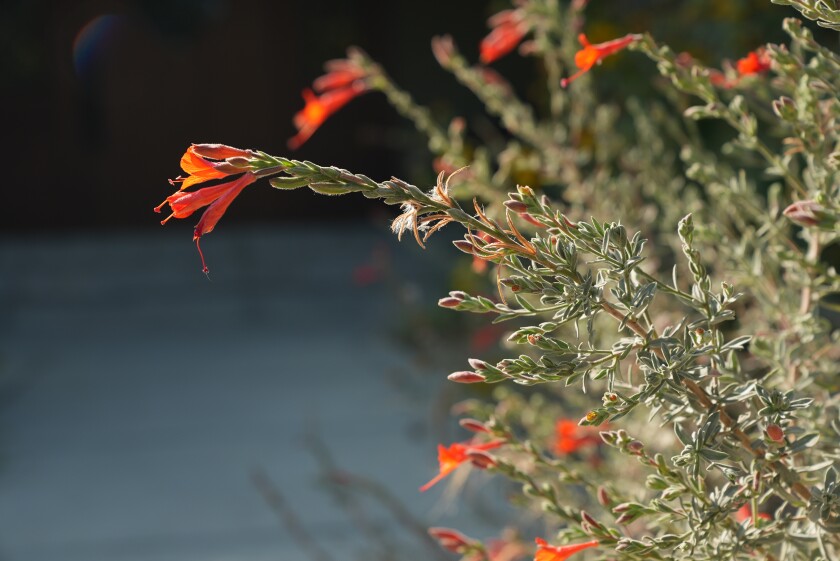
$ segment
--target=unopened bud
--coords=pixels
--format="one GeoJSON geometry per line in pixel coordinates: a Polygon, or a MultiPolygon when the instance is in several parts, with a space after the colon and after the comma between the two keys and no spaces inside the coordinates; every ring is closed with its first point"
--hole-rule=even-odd
{"type": "Polygon", "coordinates": [[[779,443],[784,442],[784,431],[779,425],[775,424],[769,424],[766,429],[766,433],[769,438],[774,441],[779,443]]]}
{"type": "Polygon", "coordinates": [[[526,204],[520,201],[514,200],[508,200],[504,202],[504,206],[517,214],[526,212],[528,208],[526,204]]]}
{"type": "Polygon", "coordinates": [[[825,216],[823,207],[815,201],[811,200],[805,200],[793,203],[784,210],[783,214],[792,221],[803,226],[817,226],[825,216]]]}
{"type": "Polygon", "coordinates": [[[541,335],[529,334],[527,337],[529,344],[533,345],[537,345],[537,344],[541,339],[541,335]]]}
{"type": "Polygon", "coordinates": [[[466,240],[461,239],[453,241],[453,245],[460,250],[466,253],[470,254],[474,254],[474,248],[473,244],[466,240]]]}
{"type": "Polygon", "coordinates": [[[483,370],[489,368],[486,362],[482,360],[474,358],[468,358],[468,362],[473,369],[478,370],[483,370]]]}
{"type": "Polygon", "coordinates": [[[470,418],[460,419],[459,423],[461,427],[472,432],[479,433],[491,433],[490,429],[483,423],[475,419],[470,418]]]}
{"type": "Polygon", "coordinates": [[[441,547],[447,550],[458,554],[468,548],[475,542],[463,534],[453,529],[438,527],[433,527],[428,529],[428,533],[432,538],[436,540],[441,547]]]}
{"type": "Polygon", "coordinates": [[[456,298],[449,296],[451,297],[446,297],[442,298],[438,301],[438,305],[442,307],[454,308],[460,305],[463,301],[456,298]]]}
{"type": "Polygon", "coordinates": [[[602,529],[603,525],[601,524],[585,511],[580,511],[581,519],[590,525],[595,528],[602,529]]]}
{"type": "Polygon", "coordinates": [[[632,508],[633,507],[633,503],[624,502],[616,506],[612,509],[612,512],[618,514],[626,512],[632,508]]]}
{"type": "Polygon", "coordinates": [[[448,377],[449,380],[454,382],[467,384],[474,383],[485,382],[485,377],[475,372],[467,371],[460,371],[450,374],[448,377]]]}
{"type": "Polygon", "coordinates": [[[599,486],[597,490],[597,499],[600,504],[605,507],[609,507],[612,502],[606,490],[603,486],[599,486]]]}
{"type": "Polygon", "coordinates": [[[585,420],[588,422],[594,422],[598,417],[598,413],[595,411],[590,411],[585,415],[585,420]]]}
{"type": "Polygon", "coordinates": [[[439,64],[443,67],[448,67],[450,64],[455,51],[453,40],[449,34],[432,38],[432,51],[439,64]]]}
{"type": "Polygon", "coordinates": [[[627,448],[631,453],[638,454],[644,449],[644,444],[638,440],[634,440],[627,444],[627,448]]]}
{"type": "Polygon", "coordinates": [[[229,158],[238,157],[248,158],[255,155],[249,150],[244,150],[222,144],[214,143],[205,143],[203,144],[193,144],[191,148],[192,152],[202,157],[218,160],[224,160],[229,158]]]}
{"type": "Polygon", "coordinates": [[[472,465],[480,469],[486,469],[494,467],[497,465],[497,461],[492,455],[480,450],[467,450],[466,455],[472,465]]]}

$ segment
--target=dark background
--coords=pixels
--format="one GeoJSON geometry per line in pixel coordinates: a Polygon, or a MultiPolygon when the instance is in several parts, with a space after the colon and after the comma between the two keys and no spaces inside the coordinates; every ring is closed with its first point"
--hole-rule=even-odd
{"type": "MultiPolygon", "coordinates": [[[[0,84],[4,194],[0,212],[0,231],[13,235],[110,228],[156,228],[158,218],[150,210],[172,191],[165,180],[179,174],[178,160],[190,142],[219,142],[346,167],[379,179],[398,174],[419,183],[432,176],[424,140],[389,108],[380,94],[361,96],[327,122],[297,154],[291,154],[285,143],[295,132],[290,118],[302,105],[299,91],[320,74],[323,61],[342,56],[347,45],[358,45],[380,62],[397,82],[445,120],[457,113],[474,119],[482,111],[467,92],[438,67],[428,48],[432,36],[451,32],[465,55],[476,61],[478,43],[487,30],[484,19],[509,4],[490,0],[459,0],[455,2],[400,2],[317,0],[287,2],[269,0],[17,1],[0,4],[0,84]]],[[[762,42],[784,40],[778,21],[793,10],[772,6],[765,0],[613,0],[590,2],[587,30],[595,41],[649,29],[677,50],[686,49],[709,64],[739,57],[762,42]]],[[[240,197],[223,223],[274,223],[280,220],[354,219],[379,207],[359,197],[347,197],[342,204],[302,191],[282,195],[262,187],[240,197]]],[[[649,62],[634,54],[619,75],[602,81],[609,88],[645,94],[653,68],[649,62]]],[[[513,54],[493,65],[522,89],[538,72],[535,62],[513,54]]]]}

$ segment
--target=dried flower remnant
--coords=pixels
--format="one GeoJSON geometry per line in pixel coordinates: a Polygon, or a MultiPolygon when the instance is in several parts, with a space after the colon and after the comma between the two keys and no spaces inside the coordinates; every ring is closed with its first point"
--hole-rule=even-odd
{"type": "Polygon", "coordinates": [[[641,35],[629,34],[624,37],[609,41],[597,44],[590,44],[585,34],[581,34],[577,37],[583,48],[574,55],[575,65],[580,69],[577,73],[561,81],[561,86],[566,87],[570,83],[582,75],[587,72],[604,58],[622,50],[634,42],[640,39],[641,35]]]}
{"type": "Polygon", "coordinates": [[[469,453],[473,451],[484,451],[496,448],[504,444],[504,440],[496,440],[479,444],[472,444],[472,442],[454,443],[447,447],[438,444],[438,451],[439,473],[431,480],[420,488],[421,492],[427,490],[440,481],[448,475],[463,463],[470,461],[469,453]]]}
{"type": "Polygon", "coordinates": [[[519,10],[504,10],[487,19],[492,31],[480,42],[480,60],[485,64],[489,64],[510,53],[522,40],[529,30],[528,26],[523,17],[523,13],[519,10]]]}
{"type": "Polygon", "coordinates": [[[571,544],[559,546],[551,546],[543,538],[536,538],[535,540],[539,547],[536,552],[534,561],[564,561],[573,555],[579,552],[599,545],[599,540],[594,540],[577,544],[571,544]]]}
{"type": "Polygon", "coordinates": [[[164,224],[172,218],[187,218],[197,210],[207,206],[194,230],[194,238],[202,263],[202,271],[209,273],[200,245],[200,238],[212,231],[231,203],[246,186],[254,182],[257,178],[251,170],[247,158],[254,156],[252,152],[218,144],[200,144],[189,147],[180,161],[182,169],[189,174],[187,178],[179,177],[169,182],[173,185],[178,182],[182,184],[179,190],[168,197],[154,209],[158,214],[167,203],[172,211],[160,224],[164,224]],[[184,191],[190,185],[242,173],[239,177],[227,182],[193,191],[184,191]],[[210,161],[212,159],[224,161],[210,161]]]}

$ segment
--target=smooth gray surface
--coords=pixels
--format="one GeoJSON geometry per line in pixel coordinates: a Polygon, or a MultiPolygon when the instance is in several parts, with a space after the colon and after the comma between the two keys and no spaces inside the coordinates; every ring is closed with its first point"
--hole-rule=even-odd
{"type": "MultiPolygon", "coordinates": [[[[422,392],[401,390],[401,376],[418,376],[412,357],[396,347],[387,330],[395,325],[394,300],[381,285],[361,287],[352,283],[352,272],[378,244],[393,245],[387,232],[286,228],[282,231],[223,229],[204,240],[212,280],[205,279],[186,229],[169,228],[164,232],[0,242],[0,534],[0,561],[307,560],[249,481],[249,471],[258,466],[271,476],[303,523],[330,547],[342,548],[338,559],[355,558],[362,547],[346,516],[317,485],[317,464],[302,443],[307,430],[317,430],[343,468],[374,478],[394,492],[415,513],[424,517],[434,505],[440,491],[419,494],[416,489],[435,473],[434,435],[418,438],[416,427],[425,426],[447,372],[427,372],[422,392]]],[[[402,246],[394,255],[395,265],[422,298],[433,302],[441,294],[423,289],[449,266],[437,255],[402,246]]]]}

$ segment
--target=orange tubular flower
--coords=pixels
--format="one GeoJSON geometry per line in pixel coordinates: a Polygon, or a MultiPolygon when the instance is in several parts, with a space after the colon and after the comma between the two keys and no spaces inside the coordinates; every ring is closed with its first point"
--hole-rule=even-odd
{"type": "Polygon", "coordinates": [[[573,453],[584,447],[592,445],[597,446],[601,441],[599,436],[588,427],[579,426],[576,421],[568,419],[561,419],[556,422],[555,433],[554,451],[559,456],[573,453]]]}
{"type": "Polygon", "coordinates": [[[351,60],[345,59],[328,61],[325,66],[328,72],[313,82],[313,89],[321,95],[316,95],[311,89],[304,89],[302,93],[305,103],[304,108],[295,115],[293,121],[298,133],[288,141],[289,148],[295,150],[308,140],[315,131],[327,118],[356,97],[369,89],[365,79],[368,74],[366,70],[351,60]]]}
{"type": "Polygon", "coordinates": [[[754,74],[759,74],[770,70],[770,60],[764,48],[760,48],[749,53],[746,57],[738,60],[736,66],[737,72],[742,76],[754,74]]]}
{"type": "Polygon", "coordinates": [[[180,164],[182,169],[189,175],[185,178],[180,176],[174,180],[170,180],[170,184],[183,183],[179,189],[183,190],[194,184],[213,179],[223,178],[238,171],[225,162],[213,162],[204,158],[220,160],[233,157],[249,157],[253,155],[250,151],[219,144],[200,144],[191,145],[182,157],[180,164]]]}
{"type": "Polygon", "coordinates": [[[576,544],[572,544],[560,546],[551,546],[544,540],[540,538],[534,539],[539,546],[535,555],[534,561],[564,561],[574,554],[586,549],[599,546],[599,542],[597,540],[576,544]]]}
{"type": "Polygon", "coordinates": [[[458,467],[465,462],[470,461],[468,454],[471,451],[484,451],[496,448],[504,444],[504,440],[496,440],[481,444],[472,444],[471,442],[459,443],[453,443],[448,448],[438,444],[439,474],[420,488],[421,492],[426,491],[444,478],[458,467]]]}
{"type": "Polygon", "coordinates": [[[561,81],[561,86],[565,87],[574,80],[590,70],[595,64],[600,62],[604,58],[617,52],[625,48],[636,40],[640,39],[640,35],[629,34],[622,38],[617,39],[593,45],[591,45],[584,34],[580,34],[578,38],[580,43],[584,48],[575,54],[575,63],[579,70],[577,73],[561,81]]]}
{"type": "Polygon", "coordinates": [[[523,22],[521,13],[516,10],[504,10],[488,19],[488,23],[492,28],[491,32],[480,42],[480,59],[484,64],[488,64],[504,56],[513,50],[522,40],[529,30],[528,26],[523,22]]]}
{"type": "Polygon", "coordinates": [[[160,223],[164,224],[172,218],[187,218],[200,208],[207,207],[194,230],[194,240],[201,258],[203,271],[209,273],[199,242],[200,237],[211,232],[231,203],[246,186],[254,182],[257,178],[249,169],[247,162],[232,163],[234,158],[246,158],[253,156],[252,152],[218,144],[200,144],[191,146],[181,159],[181,168],[189,174],[187,178],[179,177],[169,182],[173,185],[178,182],[182,183],[179,190],[168,197],[154,209],[158,214],[167,203],[173,212],[160,223]],[[183,190],[196,183],[236,175],[242,173],[240,177],[224,183],[188,192],[183,190]],[[215,162],[205,158],[220,159],[226,160],[215,162]]]}

